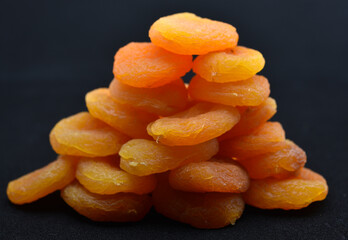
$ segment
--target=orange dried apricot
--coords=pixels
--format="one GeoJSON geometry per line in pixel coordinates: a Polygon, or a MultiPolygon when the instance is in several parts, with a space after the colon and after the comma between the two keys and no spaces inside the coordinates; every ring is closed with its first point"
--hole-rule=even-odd
{"type": "Polygon", "coordinates": [[[305,165],[307,159],[306,154],[303,150],[290,140],[285,140],[285,147],[276,152],[263,154],[264,155],[255,156],[249,159],[241,160],[240,162],[247,170],[249,174],[250,178],[257,179],[261,179],[269,177],[280,178],[286,178],[291,176],[297,173],[297,171],[305,165]]]}
{"type": "Polygon", "coordinates": [[[250,189],[242,195],[247,204],[264,209],[276,209],[278,208],[287,210],[294,209],[300,209],[306,207],[312,202],[324,200],[326,198],[328,191],[328,187],[325,179],[320,174],[316,173],[309,169],[305,168],[300,170],[299,175],[286,179],[282,179],[282,180],[271,178],[259,180],[251,180],[250,189]]]}
{"type": "Polygon", "coordinates": [[[233,158],[238,160],[248,158],[262,154],[270,152],[274,152],[279,150],[286,146],[285,139],[285,134],[284,130],[279,122],[266,122],[259,128],[251,134],[243,136],[236,137],[229,140],[223,141],[220,144],[220,150],[219,154],[233,158]]]}
{"type": "Polygon", "coordinates": [[[119,49],[115,56],[114,67],[113,71],[115,78],[125,84],[135,87],[150,88],[162,86],[183,76],[192,68],[192,56],[184,55],[179,55],[165,50],[150,43],[142,42],[144,43],[132,42],[119,49]]]}
{"type": "Polygon", "coordinates": [[[149,211],[152,205],[151,197],[147,195],[141,195],[130,193],[120,193],[112,195],[101,195],[89,192],[77,182],[75,182],[65,187],[61,192],[61,196],[66,203],[80,214],[94,221],[111,222],[129,222],[140,221],[149,211]]]}
{"type": "Polygon", "coordinates": [[[135,175],[141,176],[164,172],[184,165],[191,162],[199,162],[208,160],[218,152],[219,146],[217,140],[215,139],[199,144],[190,146],[168,146],[148,140],[142,139],[133,139],[123,145],[119,153],[121,157],[120,166],[123,170],[135,175]]]}
{"type": "Polygon", "coordinates": [[[239,122],[230,130],[218,138],[219,141],[224,141],[222,140],[230,139],[236,136],[246,135],[251,133],[260,126],[274,116],[277,110],[276,102],[273,98],[269,97],[262,104],[258,106],[252,107],[247,107],[246,109],[242,109],[244,113],[241,113],[241,117],[239,122]]]}
{"type": "Polygon", "coordinates": [[[84,156],[88,157],[105,156],[117,154],[123,143],[125,143],[129,138],[101,121],[92,117],[88,112],[82,112],[63,119],[55,125],[50,134],[50,139],[51,145],[55,152],[63,155],[84,156]]]}
{"type": "Polygon", "coordinates": [[[130,174],[119,168],[119,158],[115,156],[107,156],[109,157],[87,158],[81,158],[77,166],[76,177],[83,186],[89,191],[93,193],[102,194],[113,194],[121,192],[129,192],[139,194],[144,194],[149,193],[153,191],[156,185],[156,179],[153,175],[141,177],[130,174]]]}
{"type": "Polygon", "coordinates": [[[149,36],[152,43],[167,50],[178,54],[189,55],[200,55],[208,53],[208,52],[217,51],[234,48],[237,44],[239,36],[234,27],[230,24],[199,17],[191,13],[179,13],[160,18],[152,25],[149,31],[149,36]]]}
{"type": "Polygon", "coordinates": [[[214,52],[199,56],[195,59],[193,67],[193,71],[209,82],[215,82],[219,83],[230,82],[245,80],[250,78],[263,69],[265,61],[262,55],[259,51],[241,46],[238,46],[231,50],[219,52],[214,52]]]}
{"type": "Polygon", "coordinates": [[[99,88],[87,93],[85,98],[87,107],[90,114],[94,117],[106,123],[121,132],[133,138],[151,138],[147,133],[146,128],[149,123],[157,119],[157,116],[155,115],[141,110],[135,109],[127,105],[121,104],[112,99],[109,92],[108,88],[99,88]]]}
{"type": "Polygon", "coordinates": [[[171,219],[185,223],[198,228],[210,229],[221,228],[230,224],[234,225],[237,219],[241,218],[244,208],[244,202],[240,194],[232,193],[197,193],[183,192],[172,189],[166,181],[162,179],[156,188],[152,195],[155,209],[157,212],[171,219]]]}
{"type": "Polygon", "coordinates": [[[190,163],[181,167],[171,171],[169,177],[169,184],[175,189],[190,192],[225,192],[236,193],[245,192],[249,186],[249,178],[247,172],[234,161],[226,162],[215,161],[212,158],[212,161],[194,163],[190,163]]]}
{"type": "Polygon", "coordinates": [[[76,158],[65,156],[59,156],[57,159],[44,167],[33,172],[27,174],[13,181],[9,182],[7,189],[7,195],[10,201],[15,204],[21,204],[30,203],[39,199],[51,193],[64,187],[74,180],[75,176],[75,172],[76,158]]]}
{"type": "Polygon", "coordinates": [[[166,85],[160,87],[154,88],[137,88],[126,85],[122,83],[115,78],[111,83],[109,88],[111,97],[116,101],[122,104],[125,104],[132,107],[161,116],[166,116],[171,115],[180,111],[184,110],[188,102],[188,98],[187,91],[185,87],[184,82],[180,79],[174,81],[166,85]]]}
{"type": "Polygon", "coordinates": [[[155,140],[167,145],[175,146],[184,145],[193,145],[201,143],[217,137],[229,130],[239,121],[240,115],[238,110],[229,106],[207,103],[198,103],[184,111],[168,117],[161,118],[149,124],[147,128],[148,134],[152,136],[155,140]]]}
{"type": "Polygon", "coordinates": [[[197,75],[192,78],[188,90],[191,97],[196,100],[218,103],[226,105],[235,106],[255,106],[259,105],[266,100],[270,93],[270,87],[267,78],[262,76],[256,75],[249,79],[241,81],[235,82],[222,83],[208,82],[198,75],[197,75]]]}

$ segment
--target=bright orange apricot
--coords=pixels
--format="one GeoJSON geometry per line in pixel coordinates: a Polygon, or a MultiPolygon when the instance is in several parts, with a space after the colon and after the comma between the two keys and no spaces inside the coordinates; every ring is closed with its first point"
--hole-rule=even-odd
{"type": "Polygon", "coordinates": [[[106,123],[121,132],[133,138],[151,138],[147,133],[146,128],[149,123],[157,119],[156,115],[137,109],[135,109],[127,105],[121,104],[112,99],[109,92],[108,88],[99,88],[87,93],[85,98],[87,107],[90,114],[94,117],[106,123]]]}
{"type": "Polygon", "coordinates": [[[64,187],[74,180],[75,176],[76,163],[77,159],[72,157],[64,156],[59,156],[57,159],[44,167],[33,172],[27,174],[13,181],[9,182],[7,189],[7,195],[10,201],[15,204],[21,204],[30,203],[39,199],[51,193],[64,187]]]}
{"type": "Polygon", "coordinates": [[[268,80],[262,76],[256,75],[249,79],[241,81],[236,82],[220,83],[209,82],[205,80],[198,75],[197,75],[191,79],[188,91],[191,97],[196,100],[218,103],[226,105],[235,106],[256,106],[262,104],[262,102],[266,100],[270,93],[270,86],[268,80]]]}
{"type": "Polygon", "coordinates": [[[167,145],[174,146],[193,145],[201,143],[217,137],[229,130],[239,121],[240,115],[238,110],[232,107],[222,105],[207,103],[198,103],[184,111],[168,117],[161,118],[149,124],[147,128],[148,134],[152,136],[155,140],[167,145]]]}
{"type": "Polygon", "coordinates": [[[167,50],[178,54],[189,55],[201,55],[210,52],[234,48],[237,44],[239,36],[234,27],[230,24],[199,17],[191,13],[179,13],[160,18],[152,25],[149,31],[149,36],[152,43],[167,50]]]}

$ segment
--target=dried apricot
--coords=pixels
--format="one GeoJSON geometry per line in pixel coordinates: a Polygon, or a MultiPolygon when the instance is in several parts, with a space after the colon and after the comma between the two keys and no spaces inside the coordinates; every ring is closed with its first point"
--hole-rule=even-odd
{"type": "Polygon", "coordinates": [[[156,188],[152,195],[155,209],[157,212],[171,219],[185,223],[198,228],[210,229],[221,228],[230,224],[234,225],[237,219],[241,218],[244,208],[244,202],[240,194],[232,193],[197,193],[183,192],[172,189],[166,181],[161,179],[160,183],[156,188]]]}
{"type": "Polygon", "coordinates": [[[197,75],[192,78],[188,90],[191,97],[196,100],[218,103],[226,105],[235,106],[255,106],[259,105],[266,100],[270,93],[270,88],[268,80],[262,76],[256,75],[249,79],[241,81],[235,82],[221,83],[209,82],[205,80],[198,75],[197,75]]]}
{"type": "Polygon", "coordinates": [[[9,182],[7,189],[7,195],[10,201],[15,204],[21,204],[30,203],[39,199],[51,193],[64,187],[74,180],[75,176],[75,167],[77,159],[73,157],[63,156],[59,156],[57,159],[44,167],[35,171],[25,175],[13,181],[9,182]]]}
{"type": "Polygon", "coordinates": [[[212,161],[194,163],[190,163],[181,167],[171,171],[169,177],[169,182],[172,187],[178,190],[190,192],[225,192],[236,193],[245,192],[249,186],[249,178],[247,172],[234,161],[228,162],[223,162],[215,161],[212,158],[212,161]]]}
{"type": "Polygon", "coordinates": [[[236,136],[246,135],[251,133],[271,118],[276,113],[277,109],[276,101],[272,98],[268,97],[262,104],[258,106],[252,107],[247,107],[246,109],[242,109],[244,113],[241,113],[241,117],[239,122],[230,130],[218,138],[219,141],[224,141],[222,140],[230,139],[236,136]]]}
{"type": "Polygon", "coordinates": [[[101,121],[92,117],[88,112],[81,112],[60,121],[55,125],[50,134],[50,141],[53,148],[58,154],[78,156],[94,157],[97,156],[105,156],[117,154],[122,144],[126,142],[129,138],[101,121]]]}
{"type": "Polygon", "coordinates": [[[160,18],[152,25],[149,31],[149,36],[152,43],[167,50],[178,54],[189,55],[201,55],[210,52],[234,48],[237,44],[239,36],[234,27],[230,24],[199,17],[191,13],[179,13],[160,18]]]}
{"type": "Polygon", "coordinates": [[[253,157],[262,154],[270,152],[274,152],[281,149],[286,146],[285,139],[285,133],[282,126],[279,122],[266,122],[259,128],[251,134],[243,136],[236,137],[226,141],[222,141],[220,145],[220,150],[219,154],[233,158],[238,159],[238,160],[253,157]]]}
{"type": "Polygon", "coordinates": [[[113,194],[121,192],[129,192],[139,194],[144,194],[149,193],[153,191],[156,185],[156,179],[154,175],[140,177],[130,174],[119,168],[119,157],[113,156],[107,156],[109,157],[89,158],[81,158],[77,166],[76,177],[83,186],[89,191],[93,193],[102,194],[113,194]]]}
{"type": "Polygon", "coordinates": [[[119,153],[121,157],[120,166],[123,170],[135,175],[141,176],[164,172],[184,165],[191,162],[199,162],[208,160],[218,152],[219,146],[217,140],[215,139],[199,144],[190,146],[168,146],[148,140],[142,139],[133,139],[123,145],[119,153]]]}
{"type": "Polygon", "coordinates": [[[193,71],[209,82],[215,82],[219,83],[230,82],[245,80],[250,78],[263,69],[265,61],[262,55],[259,51],[241,46],[234,47],[234,49],[220,52],[214,52],[199,56],[195,59],[193,67],[193,71]]]}
{"type": "Polygon", "coordinates": [[[247,170],[249,174],[250,178],[257,179],[261,179],[269,177],[282,178],[286,178],[296,174],[297,171],[305,165],[307,159],[306,154],[303,150],[290,140],[285,140],[285,147],[276,152],[263,154],[264,155],[255,156],[249,159],[242,160],[240,162],[247,170]]]}
{"type": "Polygon", "coordinates": [[[188,101],[188,97],[186,88],[182,79],[176,80],[166,85],[160,87],[148,89],[149,88],[137,88],[126,85],[122,83],[115,78],[111,83],[109,88],[111,97],[116,101],[122,104],[125,104],[132,107],[161,116],[166,116],[171,115],[180,111],[184,110],[187,105],[188,101]]]}
{"type": "Polygon", "coordinates": [[[94,117],[106,123],[121,132],[133,138],[151,138],[147,133],[146,128],[149,123],[157,119],[157,116],[155,115],[141,110],[135,109],[127,105],[121,104],[112,99],[109,92],[108,88],[100,88],[87,93],[85,100],[86,100],[86,104],[90,114],[94,117]]]}
{"type": "Polygon", "coordinates": [[[294,209],[300,209],[306,207],[311,203],[315,201],[320,201],[326,198],[328,191],[328,187],[325,179],[320,174],[316,173],[309,169],[305,168],[300,170],[299,175],[286,179],[282,179],[282,180],[271,178],[259,180],[251,180],[250,189],[242,195],[247,204],[264,209],[275,209],[279,208],[287,210],[294,209]]]}
{"type": "Polygon", "coordinates": [[[140,221],[149,211],[152,205],[151,197],[147,195],[141,195],[130,193],[120,193],[112,195],[101,195],[89,192],[77,182],[75,182],[65,187],[61,192],[61,196],[66,203],[80,214],[94,221],[111,222],[129,222],[140,221]]]}
{"type": "Polygon", "coordinates": [[[125,84],[135,87],[150,88],[162,86],[183,76],[192,68],[192,56],[184,55],[179,55],[165,50],[150,43],[132,42],[119,49],[115,56],[114,67],[113,71],[115,78],[125,84]]]}
{"type": "Polygon", "coordinates": [[[198,103],[184,111],[168,117],[161,118],[149,124],[147,128],[148,134],[152,136],[155,140],[167,145],[175,146],[184,145],[193,145],[201,143],[217,137],[229,130],[239,121],[240,115],[238,110],[229,106],[207,103],[198,103]]]}

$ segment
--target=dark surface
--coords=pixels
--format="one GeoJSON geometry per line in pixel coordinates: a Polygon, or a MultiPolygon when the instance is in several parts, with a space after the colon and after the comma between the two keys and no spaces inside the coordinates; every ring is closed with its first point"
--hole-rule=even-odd
{"type": "Polygon", "coordinates": [[[131,1],[111,1],[104,1],[19,1],[0,1],[0,57],[1,103],[0,134],[1,142],[0,165],[0,239],[138,239],[142,238],[161,239],[179,238],[234,239],[347,239],[348,151],[347,71],[348,61],[348,1],[259,1],[131,1]],[[49,131],[59,119],[84,110],[84,93],[98,87],[107,86],[112,78],[113,56],[118,48],[131,41],[148,41],[147,32],[152,22],[162,16],[181,11],[190,11],[202,16],[231,23],[237,28],[240,35],[240,44],[260,50],[266,58],[266,66],[262,73],[269,78],[273,97],[278,101],[278,112],[275,119],[281,122],[287,132],[287,136],[308,152],[308,167],[322,174],[327,178],[330,190],[326,200],[299,211],[265,211],[247,207],[242,217],[235,226],[217,230],[199,230],[167,219],[155,213],[151,213],[141,222],[133,224],[105,224],[91,222],[72,211],[60,198],[58,192],[35,203],[23,206],[15,206],[9,203],[5,194],[7,182],[46,164],[56,157],[48,142],[49,131]]]}

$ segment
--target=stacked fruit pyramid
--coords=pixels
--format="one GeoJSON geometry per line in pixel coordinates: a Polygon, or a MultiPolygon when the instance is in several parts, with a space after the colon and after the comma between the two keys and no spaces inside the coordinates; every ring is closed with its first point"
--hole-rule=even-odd
{"type": "Polygon", "coordinates": [[[153,206],[157,212],[175,220],[200,228],[220,228],[233,223],[241,216],[244,209],[244,202],[252,206],[265,209],[301,209],[313,202],[325,199],[328,189],[325,179],[320,175],[304,167],[306,160],[306,153],[293,142],[285,138],[285,133],[280,123],[268,121],[276,112],[276,101],[269,97],[270,87],[267,78],[256,74],[264,67],[265,61],[261,53],[255,50],[237,45],[238,35],[235,28],[229,24],[202,18],[190,13],[180,13],[158,19],[151,27],[149,33],[151,43],[130,43],[117,51],[114,63],[114,78],[109,87],[94,90],[86,94],[87,112],[82,112],[61,120],[55,125],[50,134],[50,142],[58,156],[57,160],[42,168],[9,183],[7,193],[10,200],[15,204],[29,203],[60,189],[63,200],[79,213],[94,221],[108,221],[121,222],[141,220],[153,206]],[[195,74],[189,85],[185,85],[181,77],[192,69],[195,74]]]}

